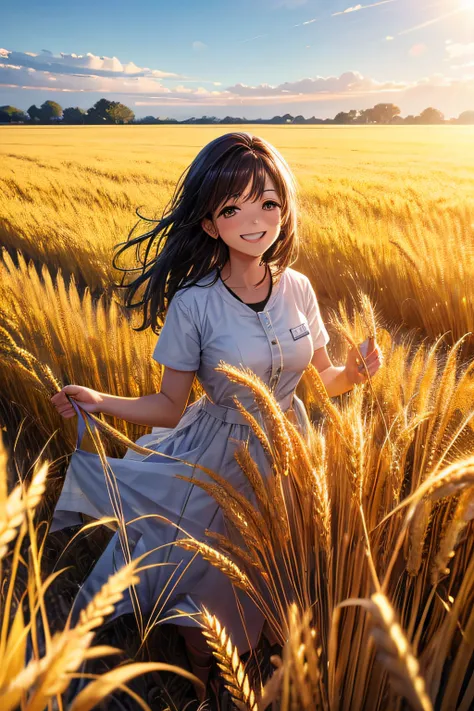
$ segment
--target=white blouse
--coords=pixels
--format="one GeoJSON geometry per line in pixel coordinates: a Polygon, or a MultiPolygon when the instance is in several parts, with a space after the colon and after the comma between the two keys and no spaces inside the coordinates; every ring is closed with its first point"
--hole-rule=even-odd
{"type": "Polygon", "coordinates": [[[322,320],[316,295],[308,277],[288,266],[273,286],[272,293],[263,311],[256,312],[229,293],[219,277],[213,286],[208,286],[216,274],[215,270],[196,284],[178,291],[170,303],[160,335],[152,355],[157,362],[178,370],[194,371],[207,397],[218,405],[236,408],[231,396],[236,395],[249,412],[255,410],[254,400],[249,390],[231,382],[225,374],[214,370],[221,360],[235,366],[247,366],[267,384],[285,411],[291,404],[294,391],[315,350],[329,343],[329,335],[322,320]]]}

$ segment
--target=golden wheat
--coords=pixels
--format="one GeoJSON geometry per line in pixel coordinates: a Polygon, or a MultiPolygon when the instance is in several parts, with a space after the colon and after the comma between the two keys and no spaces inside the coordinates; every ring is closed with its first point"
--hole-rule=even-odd
{"type": "Polygon", "coordinates": [[[214,615],[204,609],[201,617],[202,631],[208,642],[216,659],[227,687],[231,693],[234,704],[243,711],[257,711],[257,704],[256,697],[239,656],[237,648],[233,644],[231,638],[214,615]]]}
{"type": "MultiPolygon", "coordinates": [[[[466,711],[474,702],[472,671],[473,589],[472,454],[474,442],[472,363],[467,363],[474,341],[474,256],[471,231],[474,223],[472,133],[469,127],[412,128],[373,127],[326,129],[259,126],[257,131],[279,146],[284,132],[285,154],[297,164],[300,189],[299,232],[302,246],[296,267],[312,278],[331,337],[328,350],[335,364],[342,365],[347,345],[355,346],[368,335],[375,335],[385,358],[379,374],[337,402],[328,396],[317,370],[311,365],[297,387],[309,411],[316,404],[324,418],[304,439],[287,414],[279,411],[272,394],[242,371],[229,373],[255,396],[260,413],[248,413],[238,400],[234,400],[271,461],[267,478],[245,450],[235,453],[253,501],[245,501],[227,485],[225,470],[202,483],[221,506],[232,536],[211,535],[204,555],[229,574],[251,582],[253,599],[264,613],[271,631],[286,648],[266,694],[299,711],[379,711],[386,706],[389,681],[401,677],[401,691],[416,706],[428,708],[417,663],[439,708],[466,711]],[[365,616],[341,602],[364,599],[372,611],[379,652],[385,650],[385,666],[374,662],[374,645],[367,644],[365,616]],[[376,576],[382,576],[384,597],[371,597],[376,576]],[[406,156],[409,171],[398,168],[406,156]]],[[[53,133],[46,127],[25,131],[18,127],[1,128],[0,241],[5,245],[0,260],[0,376],[4,399],[33,416],[35,444],[59,426],[65,438],[49,442],[53,459],[63,457],[74,443],[77,420],[66,425],[50,407],[45,396],[59,390],[63,380],[131,397],[159,390],[162,370],[149,360],[156,334],[132,332],[136,320],[121,307],[110,285],[117,277],[111,266],[112,245],[133,226],[136,205],[153,218],[167,203],[177,178],[200,144],[230,127],[187,127],[184,142],[182,127],[136,127],[131,141],[129,128],[73,128],[53,133]],[[152,133],[157,159],[145,158],[152,133]]],[[[12,688],[0,687],[2,707],[7,709],[21,691],[29,698],[41,678],[48,693],[63,689],[69,669],[102,649],[90,646],[90,636],[107,614],[107,594],[83,619],[83,626],[48,639],[47,655],[22,669],[25,629],[20,605],[9,622],[18,594],[13,580],[20,556],[20,541],[41,497],[30,487],[10,493],[0,475],[0,547],[4,556],[17,531],[4,597],[0,657],[12,688]]],[[[91,415],[112,457],[129,447],[144,457],[155,452],[133,442],[146,430],[131,423],[110,423],[91,415]]],[[[88,686],[70,710],[90,709],[96,699],[139,671],[126,664],[88,686]]],[[[47,621],[38,564],[41,549],[33,542],[28,562],[30,609],[47,621]]],[[[229,649],[227,672],[238,677],[237,651],[229,649]]],[[[103,461],[106,450],[97,436],[92,440],[103,461]]],[[[191,398],[203,394],[196,380],[191,398]]],[[[30,631],[35,651],[38,647],[33,624],[30,631]]],[[[403,702],[392,695],[394,709],[403,702]]]]}
{"type": "Polygon", "coordinates": [[[199,552],[204,559],[210,562],[227,576],[231,582],[239,588],[247,592],[251,590],[252,586],[249,579],[245,573],[231,560],[203,542],[193,539],[180,538],[176,540],[176,545],[187,550],[195,551],[199,552]]]}

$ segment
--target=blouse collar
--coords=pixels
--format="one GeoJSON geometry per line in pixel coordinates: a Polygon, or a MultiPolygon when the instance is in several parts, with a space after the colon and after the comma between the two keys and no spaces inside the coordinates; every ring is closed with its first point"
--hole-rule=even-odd
{"type": "MultiPolygon", "coordinates": [[[[231,295],[219,276],[214,286],[217,288],[221,296],[226,303],[237,309],[243,316],[254,316],[262,312],[257,312],[250,307],[249,305],[231,295]]],[[[286,278],[286,269],[285,269],[276,283],[275,284],[273,273],[272,276],[273,283],[272,292],[268,301],[263,311],[269,311],[273,306],[280,292],[283,280],[286,278]]],[[[214,271],[217,275],[217,270],[214,271]]]]}

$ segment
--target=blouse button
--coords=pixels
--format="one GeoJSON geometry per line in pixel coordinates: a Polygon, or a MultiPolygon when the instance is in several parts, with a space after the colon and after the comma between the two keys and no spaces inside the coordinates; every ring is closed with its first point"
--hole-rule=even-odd
{"type": "Polygon", "coordinates": [[[271,341],[272,345],[276,345],[277,344],[277,340],[274,339],[271,341]]]}
{"type": "Polygon", "coordinates": [[[278,375],[281,371],[281,367],[278,367],[276,372],[278,375]]]}

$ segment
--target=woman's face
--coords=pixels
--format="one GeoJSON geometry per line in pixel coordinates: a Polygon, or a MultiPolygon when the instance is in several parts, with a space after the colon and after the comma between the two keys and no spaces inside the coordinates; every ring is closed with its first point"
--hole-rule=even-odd
{"type": "Polygon", "coordinates": [[[264,191],[261,198],[251,202],[247,198],[250,191],[250,183],[246,188],[243,196],[231,198],[221,205],[213,214],[213,223],[208,218],[202,221],[203,228],[214,238],[221,237],[231,250],[250,256],[259,257],[273,244],[280,234],[281,220],[281,204],[272,179],[267,174],[264,191]]]}

